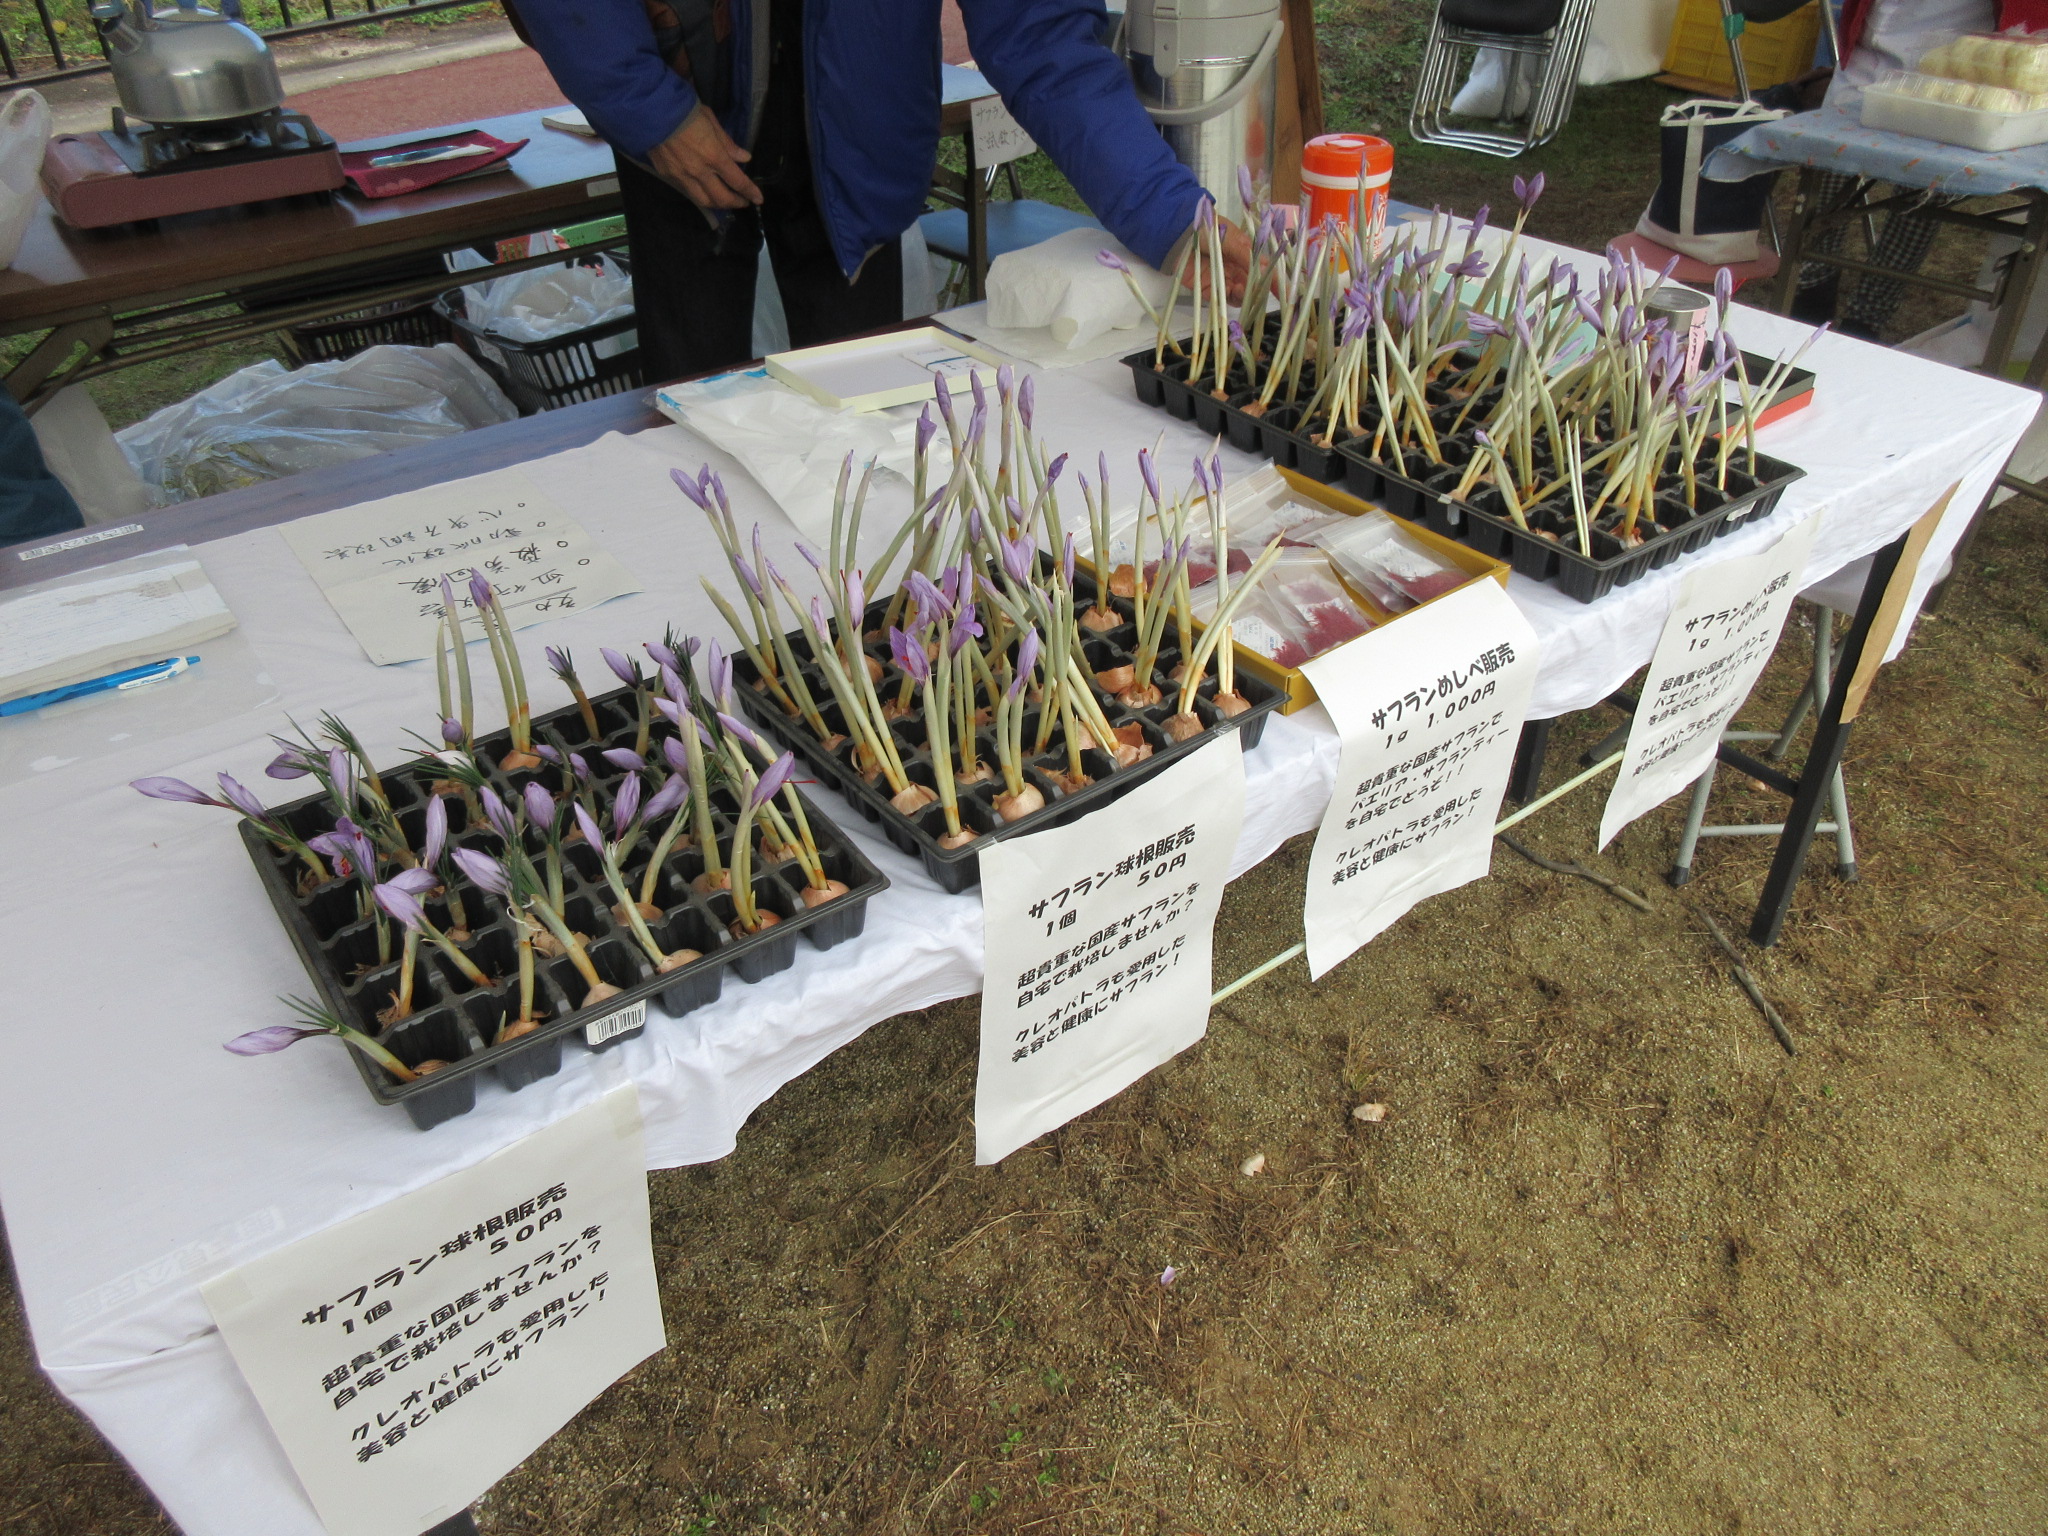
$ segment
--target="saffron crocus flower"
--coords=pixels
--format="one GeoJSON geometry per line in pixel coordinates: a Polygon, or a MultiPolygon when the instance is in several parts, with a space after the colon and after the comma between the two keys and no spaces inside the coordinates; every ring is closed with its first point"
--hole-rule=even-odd
{"type": "Polygon", "coordinates": [[[401,1081],[410,1081],[447,1065],[439,1061],[422,1062],[417,1068],[409,1066],[386,1047],[309,1000],[294,997],[282,999],[302,1021],[299,1025],[275,1025],[248,1032],[225,1043],[224,1049],[241,1056],[268,1055],[287,1048],[301,1040],[323,1035],[332,1035],[377,1062],[401,1081]]]}
{"type": "Polygon", "coordinates": [[[600,653],[609,668],[626,686],[636,688],[640,686],[641,681],[636,664],[619,651],[606,647],[600,647],[600,653]]]}
{"type": "Polygon", "coordinates": [[[939,423],[932,414],[930,408],[926,407],[921,412],[916,425],[915,434],[915,451],[919,454],[925,453],[937,432],[939,423]]]}
{"type": "Polygon", "coordinates": [[[912,682],[922,684],[930,675],[930,663],[923,645],[899,628],[889,630],[889,642],[892,656],[898,666],[912,682]]]}
{"type": "Polygon", "coordinates": [[[428,799],[420,858],[421,868],[428,870],[437,870],[445,850],[449,827],[445,798],[439,795],[431,795],[428,799]]]}
{"type": "Polygon", "coordinates": [[[643,821],[651,823],[674,811],[682,804],[688,793],[688,781],[685,773],[674,773],[667,777],[639,810],[643,821]]]}
{"type": "Polygon", "coordinates": [[[644,792],[643,781],[637,773],[630,773],[622,780],[615,795],[612,811],[612,823],[615,836],[623,838],[638,817],[644,792]]]}
{"type": "Polygon", "coordinates": [[[1099,249],[1096,254],[1097,262],[1107,268],[1122,273],[1129,273],[1130,269],[1126,263],[1113,252],[1107,249],[1099,249]]]}
{"type": "Polygon", "coordinates": [[[498,860],[478,850],[457,847],[451,854],[452,861],[471,882],[490,894],[502,897],[509,896],[511,888],[509,876],[504,865],[498,860]]]}
{"type": "Polygon", "coordinates": [[[1138,461],[1141,478],[1148,493],[1156,505],[1164,504],[1157,473],[1153,465],[1151,453],[1148,449],[1141,448],[1138,453],[1138,461]]]}
{"type": "Polygon", "coordinates": [[[554,824],[557,808],[554,796],[544,787],[538,783],[530,782],[523,789],[523,799],[528,819],[535,826],[545,831],[554,824]]]}
{"type": "Polygon", "coordinates": [[[1036,562],[1036,546],[1032,535],[1026,529],[1014,541],[997,535],[1003,568],[1013,580],[1023,585],[1030,582],[1036,562]]]}
{"type": "Polygon", "coordinates": [[[680,660],[669,646],[661,642],[645,642],[643,647],[658,667],[670,672],[680,672],[680,660]]]}
{"type": "MultiPolygon", "coordinates": [[[[411,934],[419,934],[437,945],[457,969],[475,985],[489,987],[492,982],[457,945],[428,919],[420,896],[439,882],[437,877],[425,870],[416,869],[402,872],[391,880],[373,886],[372,895],[378,906],[411,934]]],[[[409,1012],[409,994],[401,993],[400,1007],[409,1012]]],[[[409,990],[410,965],[401,984],[409,990]]]]}
{"type": "Polygon", "coordinates": [[[749,803],[756,811],[767,804],[781,790],[791,777],[795,766],[793,752],[785,752],[761,772],[749,793],[749,803]]]}
{"type": "Polygon", "coordinates": [[[632,772],[640,772],[648,766],[645,758],[638,753],[626,748],[613,748],[606,750],[601,754],[607,762],[620,769],[632,772]]]}
{"type": "Polygon", "coordinates": [[[1031,430],[1035,403],[1035,385],[1033,377],[1027,375],[1018,386],[1017,395],[1018,416],[1025,431],[1031,430]]]}
{"type": "Polygon", "coordinates": [[[671,468],[669,473],[673,483],[684,495],[702,510],[708,513],[712,510],[711,502],[702,484],[680,468],[671,468]]]}
{"type": "Polygon", "coordinates": [[[467,736],[460,721],[452,717],[442,719],[440,733],[445,744],[453,749],[466,745],[467,736]]]}
{"type": "Polygon", "coordinates": [[[1042,643],[1037,629],[1033,627],[1027,629],[1020,643],[1016,663],[1016,675],[1011,684],[1009,692],[1013,697],[1024,687],[1035,669],[1042,647],[1042,643]]]}
{"type": "Polygon", "coordinates": [[[477,790],[477,796],[487,822],[500,837],[509,842],[516,836],[517,828],[513,814],[500,795],[486,784],[477,790]]]}
{"type": "Polygon", "coordinates": [[[969,641],[982,637],[985,629],[977,619],[977,604],[971,600],[963,605],[953,624],[951,639],[951,652],[956,656],[969,641]]]}
{"type": "Polygon", "coordinates": [[[131,781],[130,787],[149,797],[178,802],[232,808],[225,802],[207,794],[189,783],[172,777],[156,776],[131,781]]]}
{"type": "Polygon", "coordinates": [[[1241,162],[1237,169],[1237,186],[1242,206],[1248,210],[1252,208],[1256,200],[1253,180],[1249,168],[1241,162]]]}

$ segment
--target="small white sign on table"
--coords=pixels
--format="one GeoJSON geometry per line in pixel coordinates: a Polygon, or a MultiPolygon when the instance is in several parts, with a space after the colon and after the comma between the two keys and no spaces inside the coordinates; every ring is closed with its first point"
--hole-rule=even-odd
{"type": "Polygon", "coordinates": [[[483,636],[466,591],[471,572],[480,572],[492,582],[515,629],[640,590],[623,566],[516,467],[303,518],[283,526],[279,531],[375,665],[386,665],[433,656],[442,612],[441,578],[448,577],[469,638],[483,636]]]}
{"type": "Polygon", "coordinates": [[[1037,145],[1016,121],[999,96],[992,95],[974,100],[969,107],[975,164],[980,169],[985,170],[1035,152],[1037,145]]]}
{"type": "Polygon", "coordinates": [[[1234,736],[1211,742],[1105,807],[1068,825],[990,845],[980,855],[986,951],[975,1118],[977,1163],[990,1164],[1101,1103],[1203,1037],[1209,1013],[1214,923],[1243,820],[1245,786],[1242,750],[1234,736]]]}
{"type": "Polygon", "coordinates": [[[1618,776],[1602,814],[1598,846],[1604,849],[1625,826],[1696,782],[1714,759],[1723,733],[1773,653],[1808,559],[1820,518],[1811,515],[1762,554],[1705,566],[1689,573],[1681,583],[1644,680],[1618,776]]]}
{"type": "Polygon", "coordinates": [[[1531,628],[1496,581],[1472,584],[1303,665],[1342,742],[1335,792],[1313,846],[1308,873],[1304,925],[1311,977],[1319,978],[1423,900],[1485,876],[1490,870],[1494,819],[1507,784],[1537,667],[1537,644],[1531,628]]]}
{"type": "Polygon", "coordinates": [[[651,1250],[644,1156],[636,1091],[624,1087],[473,1166],[243,1265],[201,1288],[213,1317],[330,1536],[411,1536],[459,1512],[520,1463],[606,1387],[665,1343],[651,1250]]]}

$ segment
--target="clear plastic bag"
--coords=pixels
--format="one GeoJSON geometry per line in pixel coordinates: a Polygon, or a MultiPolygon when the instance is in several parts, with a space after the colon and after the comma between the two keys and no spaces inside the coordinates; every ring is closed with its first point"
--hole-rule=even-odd
{"type": "Polygon", "coordinates": [[[1327,552],[1340,572],[1390,613],[1401,613],[1455,589],[1469,579],[1468,573],[1444,560],[1403,530],[1393,518],[1375,513],[1342,520],[1343,526],[1320,528],[1312,540],[1327,552]]]}
{"type": "Polygon", "coordinates": [[[379,345],[350,358],[289,370],[273,359],[253,365],[115,435],[159,506],[368,457],[517,417],[517,410],[482,369],[456,347],[446,343],[430,348],[379,345]]]}
{"type": "Polygon", "coordinates": [[[1326,556],[1304,550],[1284,555],[1273,569],[1264,589],[1307,659],[1318,656],[1374,628],[1374,620],[1352,597],[1337,579],[1326,556]]]}
{"type": "Polygon", "coordinates": [[[631,278],[608,254],[595,266],[576,264],[540,268],[467,285],[463,288],[464,318],[483,329],[513,341],[528,343],[550,340],[633,314],[631,278]]]}
{"type": "MultiPolygon", "coordinates": [[[[2048,34],[1962,34],[1922,54],[1917,67],[1922,74],[2007,90],[2025,96],[2048,94],[2048,34]]],[[[2014,111],[2032,108],[1995,106],[1986,101],[1955,101],[1984,110],[2014,111]]]]}

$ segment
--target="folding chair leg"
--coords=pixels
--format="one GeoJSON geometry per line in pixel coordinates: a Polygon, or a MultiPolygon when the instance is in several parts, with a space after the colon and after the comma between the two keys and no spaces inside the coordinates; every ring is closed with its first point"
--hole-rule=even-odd
{"type": "Polygon", "coordinates": [[[1816,608],[1813,663],[1808,679],[1766,756],[1770,761],[1782,761],[1817,699],[1824,698],[1831,684],[1831,669],[1833,653],[1833,611],[1822,606],[1816,608]]]}
{"type": "Polygon", "coordinates": [[[1839,764],[1832,775],[1830,790],[1838,875],[1845,881],[1853,882],[1859,879],[1844,776],[1839,764]]]}
{"type": "Polygon", "coordinates": [[[1673,866],[1667,877],[1669,883],[1675,887],[1682,887],[1693,879],[1692,865],[1719,764],[1714,759],[1695,783],[1673,866]]]}

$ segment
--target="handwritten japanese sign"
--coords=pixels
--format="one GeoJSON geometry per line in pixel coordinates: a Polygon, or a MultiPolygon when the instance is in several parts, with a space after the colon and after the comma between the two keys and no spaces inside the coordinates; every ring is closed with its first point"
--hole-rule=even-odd
{"type": "Polygon", "coordinates": [[[974,100],[969,107],[975,164],[985,170],[1033,153],[1037,146],[1011,114],[999,96],[992,95],[974,100]]]}
{"type": "Polygon", "coordinates": [[[471,639],[483,638],[471,614],[466,588],[471,572],[480,570],[497,589],[514,626],[525,627],[638,590],[626,570],[516,467],[302,519],[281,528],[284,538],[375,664],[386,665],[432,656],[441,612],[440,578],[449,578],[471,639]]]}
{"type": "Polygon", "coordinates": [[[1303,665],[1342,740],[1335,790],[1311,854],[1304,919],[1310,973],[1319,978],[1426,898],[1483,877],[1490,869],[1493,820],[1506,787],[1537,667],[1535,634],[1497,583],[1476,582],[1303,665]]]}
{"type": "Polygon", "coordinates": [[[1210,743],[1108,805],[1068,825],[991,845],[980,854],[986,952],[975,1119],[977,1162],[990,1164],[1100,1103],[1203,1037],[1209,1012],[1213,928],[1244,814],[1244,772],[1240,744],[1231,737],[1210,743]]]}
{"type": "Polygon", "coordinates": [[[608,1385],[665,1343],[652,1261],[640,1116],[630,1085],[466,1169],[246,1264],[202,1287],[215,1321],[330,1536],[383,1536],[420,1531],[458,1512],[519,1463],[608,1385]]]}
{"type": "Polygon", "coordinates": [[[1644,681],[1619,774],[1601,817],[1600,845],[1603,849],[1623,827],[1695,782],[1714,759],[1722,734],[1770,658],[1803,575],[1819,519],[1810,516],[1763,554],[1705,565],[1683,578],[1644,681]]]}

